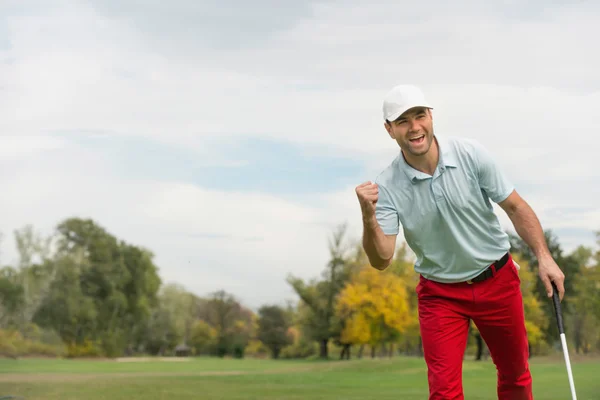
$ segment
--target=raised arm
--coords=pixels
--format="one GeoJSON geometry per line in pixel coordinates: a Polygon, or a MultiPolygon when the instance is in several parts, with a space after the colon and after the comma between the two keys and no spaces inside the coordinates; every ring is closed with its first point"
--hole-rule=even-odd
{"type": "Polygon", "coordinates": [[[363,224],[363,247],[371,265],[378,270],[384,270],[389,266],[393,257],[396,244],[396,235],[386,235],[381,228],[376,217],[376,206],[379,196],[379,190],[378,185],[370,182],[366,182],[356,187],[356,192],[361,208],[363,224]]]}

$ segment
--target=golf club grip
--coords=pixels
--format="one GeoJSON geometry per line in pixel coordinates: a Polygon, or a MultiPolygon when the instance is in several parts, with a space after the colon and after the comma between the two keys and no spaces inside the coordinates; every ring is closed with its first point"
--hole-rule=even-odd
{"type": "Polygon", "coordinates": [[[555,312],[559,331],[560,335],[564,333],[564,328],[562,312],[560,300],[558,290],[554,282],[551,283],[553,290],[553,296],[552,294],[554,304],[555,312]]]}

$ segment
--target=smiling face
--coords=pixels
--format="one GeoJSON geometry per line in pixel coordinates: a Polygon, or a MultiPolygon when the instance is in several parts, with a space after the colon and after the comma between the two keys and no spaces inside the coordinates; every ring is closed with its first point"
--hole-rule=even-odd
{"type": "Polygon", "coordinates": [[[431,110],[424,107],[416,107],[406,111],[397,120],[385,123],[385,127],[391,137],[396,140],[401,149],[405,152],[408,157],[413,156],[417,157],[427,154],[434,140],[433,133],[433,126],[431,110]]]}

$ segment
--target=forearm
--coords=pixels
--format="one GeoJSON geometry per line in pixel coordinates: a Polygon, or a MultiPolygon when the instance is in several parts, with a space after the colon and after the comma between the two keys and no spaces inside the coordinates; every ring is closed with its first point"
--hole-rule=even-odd
{"type": "Polygon", "coordinates": [[[363,220],[363,247],[372,266],[377,269],[382,270],[388,267],[394,254],[394,246],[390,239],[385,235],[374,216],[363,220]]]}
{"type": "Polygon", "coordinates": [[[532,250],[538,260],[543,257],[550,256],[543,230],[539,220],[531,207],[524,201],[522,201],[509,212],[508,215],[514,226],[517,233],[532,250]]]}

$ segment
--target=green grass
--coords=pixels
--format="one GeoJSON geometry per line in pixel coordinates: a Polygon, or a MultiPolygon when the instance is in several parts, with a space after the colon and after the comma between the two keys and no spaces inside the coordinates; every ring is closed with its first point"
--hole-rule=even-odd
{"type": "MultiPolygon", "coordinates": [[[[88,400],[111,399],[209,399],[213,400],[254,399],[309,399],[313,400],[354,399],[426,399],[428,394],[426,368],[422,359],[401,357],[390,359],[369,359],[345,361],[279,361],[247,359],[242,360],[197,358],[187,362],[173,362],[155,361],[135,363],[121,363],[110,361],[50,360],[0,360],[0,395],[17,395],[29,400],[84,399],[88,400]]],[[[545,400],[571,399],[564,360],[556,358],[532,359],[535,398],[545,400]]],[[[494,365],[489,361],[479,362],[465,361],[463,374],[466,400],[496,399],[496,378],[494,365]]],[[[600,360],[576,360],[573,367],[579,400],[597,400],[600,396],[600,360]]]]}
{"type": "Polygon", "coordinates": [[[0,359],[0,374],[5,373],[53,373],[62,372],[72,374],[97,373],[135,373],[174,372],[186,372],[190,373],[197,372],[220,371],[261,371],[275,368],[279,369],[283,367],[313,364],[308,361],[296,361],[282,360],[276,361],[246,358],[240,360],[213,358],[193,358],[186,362],[172,362],[156,360],[148,362],[117,362],[109,360],[105,361],[95,361],[72,359],[26,359],[14,360],[0,359]]]}

